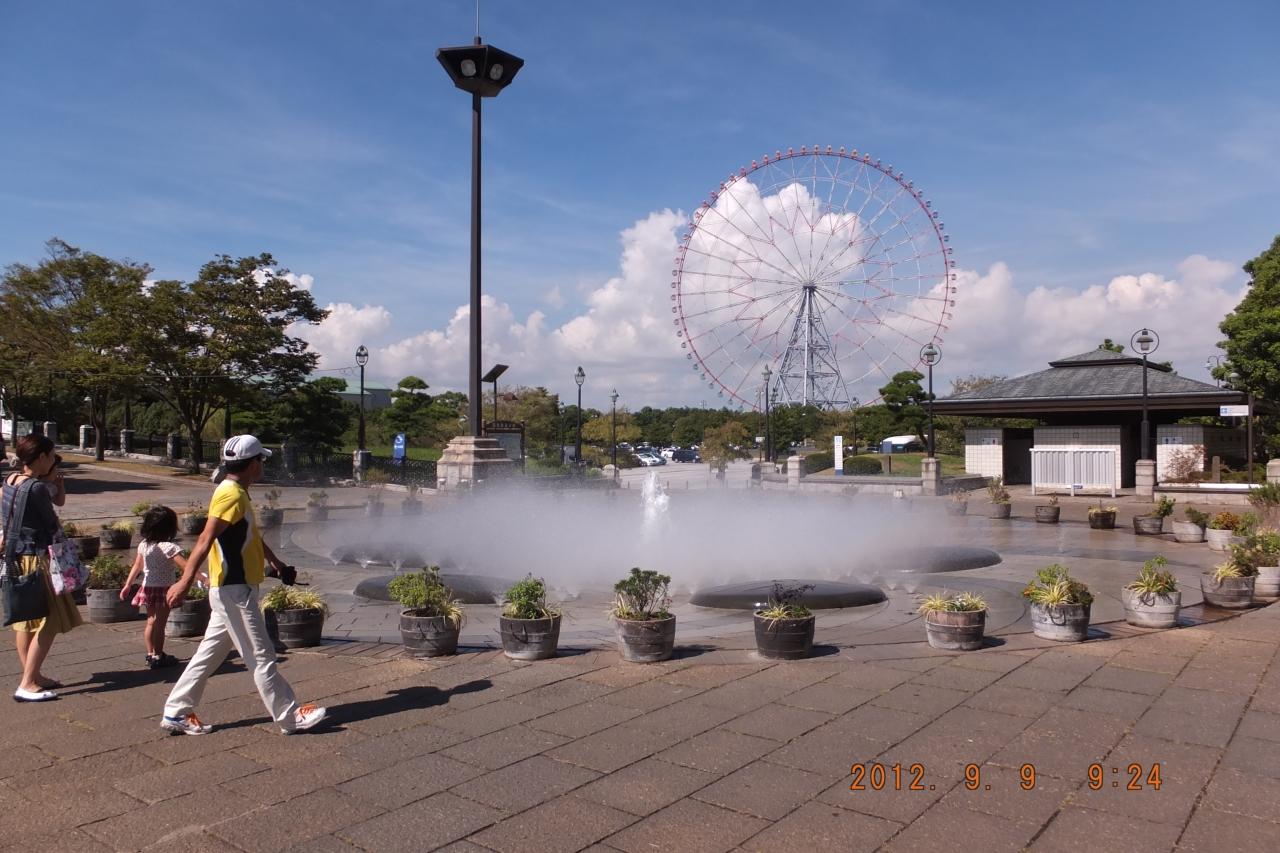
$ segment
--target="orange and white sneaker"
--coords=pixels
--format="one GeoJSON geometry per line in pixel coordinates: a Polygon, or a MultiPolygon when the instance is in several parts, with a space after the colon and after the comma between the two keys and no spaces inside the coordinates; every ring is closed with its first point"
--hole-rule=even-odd
{"type": "Polygon", "coordinates": [[[180,717],[163,716],[161,724],[161,728],[174,733],[190,735],[202,735],[208,733],[212,730],[212,726],[202,723],[193,712],[180,717]]]}
{"type": "Polygon", "coordinates": [[[282,729],[282,733],[287,735],[308,730],[321,722],[326,717],[326,708],[309,703],[300,707],[295,713],[295,727],[291,729],[282,729]]]}

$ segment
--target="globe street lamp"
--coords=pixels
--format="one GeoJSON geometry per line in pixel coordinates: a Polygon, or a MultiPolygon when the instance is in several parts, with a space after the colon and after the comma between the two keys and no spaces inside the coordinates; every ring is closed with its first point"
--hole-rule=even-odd
{"type": "Polygon", "coordinates": [[[1131,346],[1141,353],[1143,362],[1142,377],[1142,400],[1141,441],[1141,460],[1150,461],[1150,452],[1148,400],[1148,355],[1158,349],[1159,343],[1158,334],[1147,328],[1143,328],[1134,334],[1131,339],[1131,346]]]}
{"type": "Polygon", "coordinates": [[[855,396],[851,398],[851,429],[852,435],[851,440],[854,456],[859,454],[856,434],[856,413],[857,409],[860,404],[859,398],[855,396]]]}
{"type": "Polygon", "coordinates": [[[481,437],[483,433],[481,417],[481,109],[481,98],[496,97],[513,79],[524,64],[522,59],[483,43],[477,34],[473,45],[442,48],[435,54],[456,87],[472,95],[473,124],[472,149],[471,259],[469,393],[468,410],[472,437],[481,437]]]}
{"type": "Polygon", "coordinates": [[[767,363],[763,369],[762,374],[764,381],[765,409],[765,462],[773,462],[771,435],[770,414],[770,389],[772,372],[770,367],[767,363]]]}
{"type": "Polygon", "coordinates": [[[578,387],[577,406],[577,430],[575,452],[575,464],[580,467],[582,463],[582,439],[581,435],[582,419],[582,386],[585,380],[585,373],[582,367],[579,365],[574,375],[574,379],[578,387]]]}
{"type": "Polygon", "coordinates": [[[355,354],[355,360],[360,369],[360,390],[359,413],[358,448],[361,451],[365,450],[366,433],[365,428],[365,387],[364,383],[365,367],[369,359],[369,353],[365,345],[360,345],[355,354]]]}
{"type": "Polygon", "coordinates": [[[1220,356],[1212,355],[1206,358],[1205,369],[1213,375],[1216,387],[1221,387],[1221,381],[1218,375],[1214,372],[1216,368],[1221,368],[1224,359],[1220,356]]]}
{"type": "Polygon", "coordinates": [[[921,348],[919,355],[922,361],[928,366],[928,387],[927,391],[928,413],[928,441],[927,446],[928,458],[935,458],[935,443],[933,405],[933,366],[940,362],[942,355],[940,350],[931,340],[921,348]]]}
{"type": "Polygon", "coordinates": [[[612,392],[610,397],[611,401],[612,415],[611,438],[612,451],[611,452],[611,463],[614,469],[614,476],[617,477],[617,466],[616,462],[617,454],[616,427],[617,423],[616,410],[616,405],[619,395],[615,388],[612,392]]]}

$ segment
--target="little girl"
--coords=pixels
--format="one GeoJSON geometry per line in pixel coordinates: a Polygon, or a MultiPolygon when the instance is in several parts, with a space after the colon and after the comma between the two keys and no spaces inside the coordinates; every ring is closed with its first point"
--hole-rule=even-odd
{"type": "Polygon", "coordinates": [[[134,562],[119,597],[122,601],[126,600],[129,590],[140,570],[143,575],[142,585],[130,603],[136,606],[146,605],[147,615],[144,637],[147,666],[152,669],[177,665],[178,659],[163,652],[166,625],[170,611],[166,601],[166,592],[185,568],[186,562],[178,545],[172,541],[177,536],[177,517],[175,511],[163,505],[154,505],[146,512],[142,519],[141,539],[134,562]]]}

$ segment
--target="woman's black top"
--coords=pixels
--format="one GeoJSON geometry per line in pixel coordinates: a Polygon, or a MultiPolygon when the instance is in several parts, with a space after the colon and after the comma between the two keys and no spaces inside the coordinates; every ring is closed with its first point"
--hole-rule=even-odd
{"type": "Polygon", "coordinates": [[[10,510],[18,488],[24,480],[21,474],[10,474],[5,478],[0,505],[0,525],[4,525],[6,541],[10,535],[18,535],[16,556],[45,555],[59,527],[59,522],[53,506],[53,488],[48,484],[37,479],[30,488],[23,519],[9,522],[10,510]]]}

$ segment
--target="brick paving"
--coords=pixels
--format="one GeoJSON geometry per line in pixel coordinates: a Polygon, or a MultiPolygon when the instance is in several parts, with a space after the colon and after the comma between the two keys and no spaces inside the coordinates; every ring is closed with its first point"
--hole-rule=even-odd
{"type": "MultiPolygon", "coordinates": [[[[281,665],[304,699],[328,704],[331,719],[312,733],[285,738],[269,723],[244,668],[231,661],[212,680],[199,712],[216,730],[203,738],[168,736],[157,727],[162,701],[179,670],[142,670],[140,623],[86,626],[58,640],[46,670],[65,684],[56,703],[0,705],[0,850],[326,851],[331,850],[603,851],[849,850],[998,850],[1248,851],[1275,850],[1280,834],[1280,608],[1272,606],[1167,632],[1111,631],[1107,639],[1057,647],[1020,638],[969,654],[943,654],[914,642],[871,647],[837,644],[830,653],[804,661],[772,664],[743,649],[688,649],[672,661],[648,666],[623,664],[609,646],[572,650],[552,660],[522,664],[481,648],[432,662],[406,659],[393,644],[343,644],[290,652],[281,665]],[[1097,791],[1087,775],[1093,761],[1104,771],[1097,791]],[[974,765],[976,790],[965,784],[965,765],[974,765]],[[1156,763],[1162,786],[1147,784],[1156,763]]],[[[0,654],[0,678],[16,684],[16,655],[0,654]]],[[[170,650],[185,660],[195,644],[171,639],[170,650]]]]}

